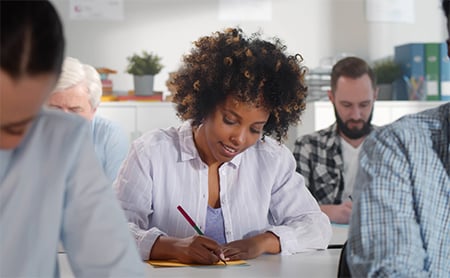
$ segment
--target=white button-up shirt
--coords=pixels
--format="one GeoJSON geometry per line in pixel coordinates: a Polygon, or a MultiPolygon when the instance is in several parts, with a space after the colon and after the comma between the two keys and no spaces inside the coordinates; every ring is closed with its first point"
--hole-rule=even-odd
{"type": "MultiPolygon", "coordinates": [[[[220,180],[220,199],[224,222],[226,241],[230,242],[255,235],[269,230],[279,237],[282,253],[289,254],[314,249],[326,248],[331,236],[331,227],[328,217],[320,211],[318,204],[305,186],[303,177],[295,171],[296,164],[293,155],[288,149],[271,138],[265,138],[224,164],[219,168],[220,180]]],[[[177,210],[177,206],[181,205],[190,215],[201,229],[205,228],[208,200],[208,167],[201,159],[194,143],[191,122],[185,122],[181,127],[162,130],[156,130],[148,132],[134,142],[114,185],[118,197],[127,216],[131,230],[136,240],[142,259],[148,259],[153,244],[160,235],[166,235],[182,238],[194,235],[195,231],[177,210]]]]}

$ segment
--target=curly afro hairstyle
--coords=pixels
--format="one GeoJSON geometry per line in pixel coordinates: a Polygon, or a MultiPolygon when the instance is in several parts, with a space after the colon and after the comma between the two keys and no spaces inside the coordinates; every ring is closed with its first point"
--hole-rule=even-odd
{"type": "Polygon", "coordinates": [[[202,37],[195,42],[190,54],[183,56],[183,64],[176,73],[171,83],[174,87],[176,92],[172,101],[176,104],[177,115],[182,120],[192,120],[192,125],[197,126],[201,124],[203,119],[211,113],[230,96],[240,102],[266,108],[270,115],[263,129],[263,136],[272,136],[280,143],[285,139],[290,125],[298,123],[305,106],[307,88],[304,83],[305,67],[301,66],[302,58],[299,54],[291,56],[285,54],[286,47],[275,37],[272,42],[260,39],[260,33],[256,33],[247,39],[240,28],[230,28],[220,32],[216,32],[209,36],[202,37]]]}

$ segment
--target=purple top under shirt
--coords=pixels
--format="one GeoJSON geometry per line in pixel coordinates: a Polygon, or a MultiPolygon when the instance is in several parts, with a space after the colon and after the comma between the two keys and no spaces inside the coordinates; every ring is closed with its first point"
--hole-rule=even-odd
{"type": "Polygon", "coordinates": [[[226,244],[226,241],[224,229],[224,222],[221,208],[213,208],[209,206],[207,206],[206,222],[205,227],[204,235],[209,237],[213,239],[220,244],[226,244]]]}

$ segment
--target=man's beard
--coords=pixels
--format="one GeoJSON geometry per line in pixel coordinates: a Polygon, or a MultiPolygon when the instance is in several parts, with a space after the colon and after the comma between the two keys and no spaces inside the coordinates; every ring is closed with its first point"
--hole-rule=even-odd
{"type": "Polygon", "coordinates": [[[334,109],[337,125],[338,131],[342,132],[345,136],[351,139],[359,139],[367,135],[371,132],[371,122],[373,114],[373,107],[367,122],[360,120],[356,121],[352,120],[348,120],[345,124],[338,114],[335,106],[334,105],[334,109]],[[348,125],[350,123],[363,123],[363,127],[361,128],[349,128],[348,125]]]}

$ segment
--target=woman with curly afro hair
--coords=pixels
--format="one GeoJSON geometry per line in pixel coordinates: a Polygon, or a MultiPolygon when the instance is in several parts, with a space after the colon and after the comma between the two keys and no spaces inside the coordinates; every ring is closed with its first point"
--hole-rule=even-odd
{"type": "Polygon", "coordinates": [[[143,260],[154,259],[173,259],[188,263],[212,264],[222,260],[249,259],[264,253],[275,253],[291,254],[308,250],[326,248],[331,235],[329,219],[321,212],[317,203],[305,186],[303,178],[295,171],[296,163],[290,150],[282,144],[289,126],[298,122],[305,106],[306,88],[303,80],[304,74],[300,55],[285,55],[286,48],[277,38],[271,42],[261,39],[259,33],[246,38],[241,29],[227,29],[201,38],[194,43],[194,48],[184,58],[184,64],[175,75],[172,84],[176,92],[174,98],[178,115],[184,122],[180,127],[150,131],[135,141],[115,183],[118,197],[126,214],[143,260]],[[204,235],[199,235],[176,209],[180,205],[192,217],[204,235]]]}

